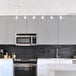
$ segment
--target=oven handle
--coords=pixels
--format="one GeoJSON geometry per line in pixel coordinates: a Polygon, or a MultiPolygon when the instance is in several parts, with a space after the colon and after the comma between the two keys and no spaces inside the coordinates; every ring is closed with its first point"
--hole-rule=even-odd
{"type": "Polygon", "coordinates": [[[31,67],[36,67],[36,64],[25,64],[27,63],[23,64],[17,63],[19,64],[14,64],[14,67],[28,67],[26,68],[31,67]]]}
{"type": "Polygon", "coordinates": [[[32,67],[31,68],[29,67],[15,67],[15,70],[25,71],[29,71],[32,67]]]}

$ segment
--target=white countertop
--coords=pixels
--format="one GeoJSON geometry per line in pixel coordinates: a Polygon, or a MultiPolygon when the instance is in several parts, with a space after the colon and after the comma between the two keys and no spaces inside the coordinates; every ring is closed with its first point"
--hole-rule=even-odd
{"type": "MultiPolygon", "coordinates": [[[[37,61],[37,76],[55,76],[51,74],[53,74],[54,71],[67,71],[74,72],[72,71],[76,72],[76,59],[70,59],[66,58],[68,59],[62,58],[39,58],[37,61]],[[51,75],[47,75],[50,73],[51,75]],[[52,73],[52,71],[53,71],[53,72],[52,73]]],[[[64,76],[65,76],[65,75],[64,74],[64,76]]],[[[66,74],[66,76],[67,76],[67,75],[66,74]]],[[[73,74],[73,76],[74,76],[74,75],[73,74]]]]}

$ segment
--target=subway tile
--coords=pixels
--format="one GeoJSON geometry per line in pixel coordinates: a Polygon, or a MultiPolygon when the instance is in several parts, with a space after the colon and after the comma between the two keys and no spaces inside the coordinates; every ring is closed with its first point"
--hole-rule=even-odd
{"type": "Polygon", "coordinates": [[[37,58],[35,57],[40,58],[55,58],[56,56],[56,50],[58,47],[59,57],[62,58],[72,58],[73,55],[76,55],[76,45],[45,45],[31,46],[22,46],[8,45],[0,45],[0,50],[2,48],[7,50],[7,51],[11,56],[13,51],[14,52],[15,52],[17,56],[17,58],[37,58]]]}

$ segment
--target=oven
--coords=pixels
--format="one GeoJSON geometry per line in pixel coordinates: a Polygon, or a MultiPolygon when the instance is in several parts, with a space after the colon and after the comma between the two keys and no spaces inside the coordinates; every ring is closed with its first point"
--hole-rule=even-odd
{"type": "Polygon", "coordinates": [[[36,76],[36,65],[37,67],[36,63],[30,62],[18,62],[20,63],[16,62],[18,63],[14,63],[14,76],[36,76]]]}

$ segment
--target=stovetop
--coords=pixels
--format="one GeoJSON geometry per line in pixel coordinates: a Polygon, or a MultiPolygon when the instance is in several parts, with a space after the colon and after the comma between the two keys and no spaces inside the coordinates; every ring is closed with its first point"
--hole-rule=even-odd
{"type": "Polygon", "coordinates": [[[37,59],[33,59],[29,58],[31,59],[26,58],[24,59],[14,59],[14,63],[37,63],[37,59]]]}

